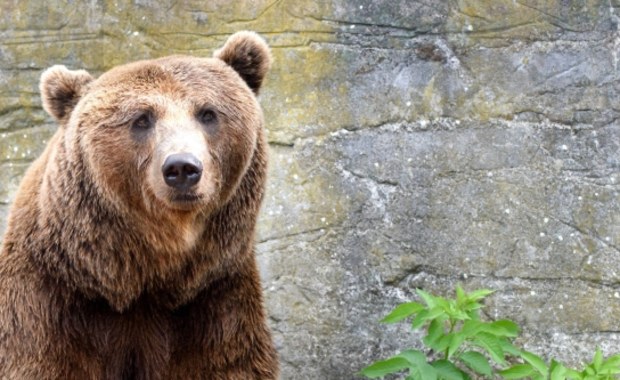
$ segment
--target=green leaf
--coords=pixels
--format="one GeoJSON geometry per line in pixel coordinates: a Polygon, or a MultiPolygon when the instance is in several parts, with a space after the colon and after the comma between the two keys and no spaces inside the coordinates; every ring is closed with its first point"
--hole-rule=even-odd
{"type": "Polygon", "coordinates": [[[601,371],[609,371],[608,373],[612,374],[616,374],[620,373],[620,354],[616,354],[606,359],[602,365],[601,366],[601,371]]]}
{"type": "Polygon", "coordinates": [[[493,290],[483,289],[479,289],[468,294],[467,297],[469,301],[478,301],[483,299],[494,292],[493,290]]]}
{"type": "Polygon", "coordinates": [[[482,332],[473,337],[473,343],[485,349],[496,363],[503,365],[505,362],[504,357],[504,353],[501,347],[500,339],[488,333],[482,332]]]}
{"type": "Polygon", "coordinates": [[[461,333],[453,333],[451,338],[450,341],[448,348],[448,358],[449,358],[455,353],[465,340],[465,335],[461,333]]]}
{"type": "Polygon", "coordinates": [[[509,320],[501,320],[489,323],[488,323],[483,326],[483,330],[494,335],[504,337],[517,337],[519,333],[519,329],[518,325],[513,322],[509,320]]]}
{"type": "Polygon", "coordinates": [[[452,339],[452,334],[445,334],[440,337],[434,345],[433,349],[438,352],[442,352],[446,350],[449,346],[452,339]]]}
{"type": "Polygon", "coordinates": [[[534,368],[528,364],[517,364],[505,370],[499,371],[499,374],[506,379],[519,379],[526,378],[532,376],[535,372],[534,368]]]}
{"type": "Polygon", "coordinates": [[[461,333],[468,337],[473,336],[477,334],[481,331],[484,324],[484,323],[477,320],[468,320],[463,323],[461,330],[461,333]]]}
{"type": "Polygon", "coordinates": [[[436,370],[438,374],[440,379],[445,380],[464,380],[465,378],[462,372],[451,362],[447,360],[438,360],[431,363],[431,364],[436,370]]]}
{"type": "Polygon", "coordinates": [[[583,375],[579,372],[576,371],[572,369],[567,368],[566,371],[566,377],[573,380],[579,380],[583,379],[583,375]]]}
{"type": "Polygon", "coordinates": [[[425,308],[422,305],[416,302],[407,302],[399,305],[389,314],[380,321],[383,323],[395,323],[407,318],[419,312],[425,308]]]}
{"type": "Polygon", "coordinates": [[[428,347],[435,349],[436,344],[440,338],[444,333],[444,321],[436,317],[430,324],[428,328],[428,333],[423,339],[424,344],[428,347]]]}
{"type": "Polygon", "coordinates": [[[463,310],[458,309],[457,310],[455,305],[455,310],[451,311],[450,314],[453,319],[462,321],[466,321],[471,319],[471,318],[467,312],[463,310]]]}
{"type": "Polygon", "coordinates": [[[412,366],[416,366],[421,364],[426,363],[426,356],[421,351],[415,350],[406,350],[395,356],[396,357],[398,357],[406,359],[412,366]]]}
{"type": "Polygon", "coordinates": [[[511,343],[505,338],[500,338],[499,340],[500,346],[505,354],[509,354],[513,356],[521,356],[521,351],[518,349],[511,343]]]}
{"type": "Polygon", "coordinates": [[[426,321],[436,319],[434,318],[442,317],[442,319],[445,319],[445,314],[443,310],[438,307],[429,310],[425,309],[419,312],[414,319],[412,323],[412,329],[417,329],[423,326],[426,321]]]}
{"type": "Polygon", "coordinates": [[[415,290],[417,293],[423,300],[429,309],[435,308],[436,304],[435,297],[428,293],[420,289],[415,290]]]}
{"type": "Polygon", "coordinates": [[[539,373],[546,376],[549,370],[545,362],[538,356],[530,352],[526,351],[522,351],[520,356],[528,363],[531,364],[534,369],[539,373]]]}
{"type": "Polygon", "coordinates": [[[554,360],[553,359],[550,365],[550,380],[565,380],[567,376],[567,369],[560,363],[554,360]]]}
{"type": "Polygon", "coordinates": [[[445,313],[443,309],[439,307],[434,307],[436,308],[431,309],[428,314],[426,318],[429,319],[434,319],[438,317],[442,317],[444,320],[446,317],[445,313]]]}
{"type": "Polygon", "coordinates": [[[434,299],[435,303],[435,307],[441,308],[444,312],[448,312],[454,308],[452,304],[454,302],[451,302],[441,297],[435,297],[434,299]]]}
{"type": "Polygon", "coordinates": [[[428,318],[427,317],[429,313],[429,309],[425,309],[421,311],[415,316],[415,317],[412,322],[411,327],[414,331],[422,327],[426,322],[428,318]]]}
{"type": "Polygon", "coordinates": [[[438,376],[438,373],[436,369],[432,366],[426,363],[422,363],[421,365],[417,367],[421,376],[421,379],[426,380],[437,380],[438,376]]]}
{"type": "Polygon", "coordinates": [[[459,358],[465,365],[474,371],[482,375],[491,376],[492,372],[492,369],[488,362],[487,358],[483,355],[477,352],[473,351],[467,351],[460,355],[459,358]]]}
{"type": "Polygon", "coordinates": [[[376,362],[365,368],[360,372],[364,376],[371,378],[377,378],[385,376],[385,375],[394,373],[410,367],[410,362],[404,358],[396,356],[385,360],[376,362]]]}
{"type": "Polygon", "coordinates": [[[470,319],[477,321],[481,320],[480,319],[479,313],[480,314],[478,309],[471,309],[473,310],[468,310],[467,313],[470,319]]]}
{"type": "Polygon", "coordinates": [[[472,302],[466,304],[462,306],[462,310],[469,316],[470,316],[470,319],[474,319],[479,320],[478,313],[479,315],[478,310],[482,308],[484,306],[481,304],[476,302],[472,302]]]}
{"type": "Polygon", "coordinates": [[[603,356],[601,351],[600,348],[597,348],[592,362],[593,368],[596,371],[594,372],[598,372],[602,365],[603,360],[603,356]]]}

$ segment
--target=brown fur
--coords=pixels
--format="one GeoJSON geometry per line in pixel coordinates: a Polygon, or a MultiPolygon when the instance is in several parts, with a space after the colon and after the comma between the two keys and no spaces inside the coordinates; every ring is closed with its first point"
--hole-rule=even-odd
{"type": "Polygon", "coordinates": [[[177,56],[119,66],[95,80],[83,71],[71,71],[56,65],[42,75],[41,90],[45,109],[59,121],[60,127],[40,158],[27,171],[13,205],[0,256],[0,379],[277,379],[277,359],[263,311],[261,288],[254,253],[254,227],[263,195],[267,155],[261,110],[255,98],[271,60],[266,44],[254,33],[242,32],[231,37],[214,59],[177,56]],[[199,201],[188,204],[177,202],[161,178],[162,161],[177,142],[200,157],[205,170],[195,192],[199,201]],[[216,123],[202,125],[195,115],[206,105],[217,111],[216,123]],[[144,111],[153,117],[152,129],[138,130],[132,124],[144,111]]]}

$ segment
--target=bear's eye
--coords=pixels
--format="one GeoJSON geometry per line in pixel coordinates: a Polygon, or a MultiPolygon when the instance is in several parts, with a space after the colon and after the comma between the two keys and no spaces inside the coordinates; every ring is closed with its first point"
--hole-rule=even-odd
{"type": "Polygon", "coordinates": [[[206,125],[209,125],[217,121],[217,116],[216,112],[212,109],[208,108],[205,108],[200,110],[197,114],[197,119],[202,123],[206,125]]]}
{"type": "Polygon", "coordinates": [[[140,130],[143,130],[151,128],[153,124],[153,118],[150,112],[147,112],[143,113],[135,119],[134,120],[132,124],[132,128],[140,130]]]}

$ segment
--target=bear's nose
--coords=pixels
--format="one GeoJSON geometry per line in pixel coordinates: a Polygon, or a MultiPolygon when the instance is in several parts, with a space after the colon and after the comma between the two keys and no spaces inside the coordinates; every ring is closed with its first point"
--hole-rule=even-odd
{"type": "Polygon", "coordinates": [[[167,157],[162,167],[162,171],[166,184],[171,187],[181,190],[186,190],[199,182],[203,170],[202,163],[193,154],[187,153],[179,153],[177,154],[173,154],[167,157]]]}

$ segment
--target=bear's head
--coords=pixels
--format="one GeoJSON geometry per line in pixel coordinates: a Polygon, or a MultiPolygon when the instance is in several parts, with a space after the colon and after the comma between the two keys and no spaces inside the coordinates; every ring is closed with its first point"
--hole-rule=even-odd
{"type": "Polygon", "coordinates": [[[262,114],[255,97],[270,65],[270,55],[267,45],[253,32],[241,32],[232,36],[213,58],[174,56],[148,61],[141,61],[114,68],[95,80],[85,70],[71,71],[62,66],[54,66],[43,73],[40,86],[44,107],[66,130],[65,145],[81,156],[103,195],[119,206],[139,208],[153,217],[163,211],[167,213],[184,213],[207,212],[225,203],[236,189],[252,158],[262,123],[262,114]]]}
{"type": "MultiPolygon", "coordinates": [[[[42,201],[40,225],[48,236],[46,240],[60,242],[53,272],[61,274],[85,289],[104,296],[119,309],[126,306],[146,288],[166,285],[180,291],[174,280],[187,282],[186,287],[198,287],[206,275],[200,271],[215,270],[250,243],[263,192],[266,157],[262,111],[256,98],[271,62],[268,45],[253,32],[239,32],[230,37],[213,58],[174,56],[136,62],[113,68],[96,79],[83,70],[72,71],[62,66],[54,66],[43,73],[40,86],[45,110],[59,122],[60,128],[49,148],[48,162],[43,175],[41,193],[42,201]]],[[[40,260],[51,266],[49,257],[40,260]]]]}

